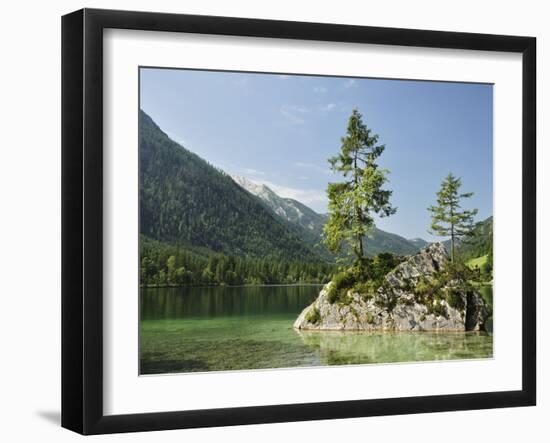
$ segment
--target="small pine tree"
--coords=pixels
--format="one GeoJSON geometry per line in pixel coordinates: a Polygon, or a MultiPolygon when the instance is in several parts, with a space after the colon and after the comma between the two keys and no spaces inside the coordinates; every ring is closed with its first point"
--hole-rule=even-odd
{"type": "Polygon", "coordinates": [[[379,137],[370,130],[362,121],[362,116],[357,109],[354,109],[348,121],[346,136],[341,139],[340,153],[329,160],[332,170],[343,175],[344,181],[337,183],[329,183],[328,187],[329,211],[329,218],[323,229],[323,240],[329,250],[336,253],[341,251],[343,243],[347,243],[352,249],[356,257],[356,263],[362,265],[364,258],[364,238],[374,226],[373,214],[377,214],[382,217],[393,215],[397,211],[389,202],[392,191],[383,189],[383,185],[387,182],[387,175],[389,171],[379,168],[375,161],[384,151],[385,145],[378,144],[379,137]]]}
{"type": "Polygon", "coordinates": [[[430,233],[441,236],[450,237],[451,241],[451,261],[455,262],[455,245],[457,240],[471,232],[474,227],[473,217],[477,214],[478,209],[468,210],[463,210],[461,206],[461,200],[472,196],[473,192],[459,194],[459,190],[461,186],[461,179],[453,176],[450,172],[442,182],[441,188],[437,193],[437,205],[427,208],[432,214],[432,220],[430,233]]]}

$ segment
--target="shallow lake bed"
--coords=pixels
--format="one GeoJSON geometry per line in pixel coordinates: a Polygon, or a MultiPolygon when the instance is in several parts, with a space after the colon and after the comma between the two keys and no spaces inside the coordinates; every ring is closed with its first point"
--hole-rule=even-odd
{"type": "Polygon", "coordinates": [[[152,374],[282,368],[334,365],[387,363],[444,360],[491,358],[493,353],[493,336],[487,333],[399,332],[298,332],[291,327],[301,310],[312,302],[319,293],[320,285],[286,286],[146,288],[141,290],[140,359],[140,374],[152,374]]]}

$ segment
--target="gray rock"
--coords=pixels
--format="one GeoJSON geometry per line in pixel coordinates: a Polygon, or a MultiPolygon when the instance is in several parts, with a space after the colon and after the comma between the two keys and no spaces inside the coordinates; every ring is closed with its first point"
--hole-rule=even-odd
{"type": "Polygon", "coordinates": [[[294,328],[301,330],[356,330],[373,331],[377,330],[404,331],[479,331],[490,313],[480,294],[474,291],[467,292],[452,288],[460,282],[451,282],[440,291],[453,291],[456,299],[452,307],[444,297],[420,300],[415,293],[415,289],[420,280],[428,278],[443,269],[449,259],[442,243],[436,243],[428,246],[418,253],[408,258],[386,275],[384,283],[374,295],[360,294],[348,290],[346,303],[330,303],[328,295],[333,281],[324,286],[316,300],[302,311],[294,324],[294,328]]]}

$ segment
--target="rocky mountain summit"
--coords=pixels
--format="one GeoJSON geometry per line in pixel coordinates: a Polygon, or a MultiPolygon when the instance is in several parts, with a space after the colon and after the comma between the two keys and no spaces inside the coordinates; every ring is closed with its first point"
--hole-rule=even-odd
{"type": "Polygon", "coordinates": [[[449,260],[445,247],[440,243],[433,243],[406,259],[385,275],[379,288],[372,293],[361,291],[353,287],[349,289],[343,298],[335,301],[331,294],[334,289],[334,280],[324,286],[316,300],[303,310],[294,324],[294,328],[301,330],[358,330],[373,331],[377,330],[400,331],[483,331],[485,322],[489,316],[489,308],[474,287],[454,277],[450,278],[446,271],[449,260]]]}
{"type": "Polygon", "coordinates": [[[281,197],[265,184],[253,181],[239,175],[231,174],[231,178],[240,186],[247,191],[258,198],[272,211],[279,217],[286,221],[319,234],[327,220],[327,216],[317,213],[305,205],[294,199],[281,197]]]}
{"type": "MultiPolygon", "coordinates": [[[[328,219],[328,214],[319,214],[304,204],[294,199],[282,197],[265,184],[238,175],[232,174],[230,176],[236,184],[260,200],[275,216],[293,227],[298,228],[296,234],[309,244],[315,246],[315,250],[322,253],[325,258],[333,259],[332,255],[324,248],[318,248],[323,228],[328,219]]],[[[429,243],[419,238],[409,240],[399,235],[381,230],[375,227],[368,241],[367,255],[372,256],[380,253],[389,252],[399,255],[412,254],[417,252],[429,243]]]]}

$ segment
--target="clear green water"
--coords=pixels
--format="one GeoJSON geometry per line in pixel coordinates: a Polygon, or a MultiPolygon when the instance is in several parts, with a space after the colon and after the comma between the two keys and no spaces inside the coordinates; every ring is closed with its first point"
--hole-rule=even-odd
{"type": "Polygon", "coordinates": [[[300,311],[313,301],[320,290],[320,286],[261,286],[255,287],[170,288],[142,289],[141,294],[140,350],[142,375],[176,372],[194,372],[310,366],[485,358],[492,357],[493,342],[492,335],[481,333],[422,333],[310,332],[297,332],[291,327],[300,311]]]}

